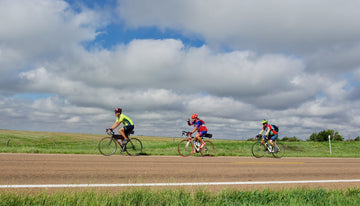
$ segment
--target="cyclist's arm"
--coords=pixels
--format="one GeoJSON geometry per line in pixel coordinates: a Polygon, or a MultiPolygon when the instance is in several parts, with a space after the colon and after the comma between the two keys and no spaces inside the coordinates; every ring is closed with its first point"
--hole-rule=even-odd
{"type": "Polygon", "coordinates": [[[189,119],[188,118],[187,122],[189,126],[193,125],[193,123],[189,121],[191,120],[189,119]]]}
{"type": "Polygon", "coordinates": [[[195,133],[197,129],[196,127],[191,133],[195,133]]]}
{"type": "Polygon", "coordinates": [[[259,133],[259,135],[262,135],[265,130],[261,130],[259,133]]]}
{"type": "Polygon", "coordinates": [[[190,133],[195,133],[198,129],[198,128],[196,124],[195,127],[193,131],[190,133]]]}
{"type": "Polygon", "coordinates": [[[114,130],[115,129],[121,124],[121,121],[116,121],[110,128],[114,130]]]}
{"type": "Polygon", "coordinates": [[[265,135],[266,136],[268,137],[270,133],[270,131],[272,130],[268,129],[265,135]]]}

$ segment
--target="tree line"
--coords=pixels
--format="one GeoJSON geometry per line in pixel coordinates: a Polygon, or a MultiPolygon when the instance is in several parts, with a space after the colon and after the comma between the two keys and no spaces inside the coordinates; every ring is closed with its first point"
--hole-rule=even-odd
{"type": "MultiPolygon", "coordinates": [[[[329,129],[328,130],[324,130],[317,133],[315,132],[310,135],[309,139],[306,139],[306,141],[313,141],[317,142],[328,141],[329,134],[331,137],[331,141],[344,141],[344,139],[340,134],[339,132],[329,129]]],[[[281,139],[279,137],[279,140],[284,141],[295,142],[299,142],[304,140],[299,139],[296,137],[288,137],[286,136],[281,139]]],[[[352,140],[349,141],[360,141],[360,136],[359,136],[352,140]]]]}
{"type": "MultiPolygon", "coordinates": [[[[332,141],[344,141],[344,139],[341,134],[337,131],[333,131],[335,130],[327,129],[329,130],[324,130],[317,133],[315,132],[310,135],[309,139],[305,140],[308,141],[313,141],[317,142],[328,141],[329,136],[330,134],[331,140],[332,141]]],[[[284,137],[284,138],[280,140],[285,141],[302,141],[294,137],[290,138],[286,137],[284,137]]],[[[352,141],[360,141],[360,136],[358,136],[352,141]]]]}

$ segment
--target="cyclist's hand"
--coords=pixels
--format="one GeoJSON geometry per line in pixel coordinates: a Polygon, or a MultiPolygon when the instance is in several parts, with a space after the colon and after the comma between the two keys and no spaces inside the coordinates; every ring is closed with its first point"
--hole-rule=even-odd
{"type": "Polygon", "coordinates": [[[190,138],[192,134],[192,133],[193,132],[189,132],[188,134],[190,138]]]}

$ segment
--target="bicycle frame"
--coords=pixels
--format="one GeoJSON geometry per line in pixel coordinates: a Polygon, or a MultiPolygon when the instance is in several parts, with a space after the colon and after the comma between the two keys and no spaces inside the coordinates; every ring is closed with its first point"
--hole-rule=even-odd
{"type": "Polygon", "coordinates": [[[135,132],[130,132],[126,142],[123,142],[124,138],[120,135],[116,135],[113,131],[110,131],[106,133],[111,137],[104,137],[104,138],[100,140],[99,145],[98,145],[100,153],[106,156],[113,155],[116,151],[119,144],[121,152],[120,153],[126,152],[129,155],[137,155],[141,154],[142,150],[142,145],[141,141],[137,138],[130,137],[130,134],[132,134],[135,132]]]}
{"type": "Polygon", "coordinates": [[[120,135],[116,135],[112,130],[111,132],[107,132],[107,134],[111,136],[111,140],[115,140],[115,142],[122,148],[123,146],[122,141],[124,138],[120,135]],[[117,136],[121,137],[119,138],[115,137],[117,136]]]}
{"type": "Polygon", "coordinates": [[[264,153],[269,153],[273,155],[276,158],[280,158],[284,155],[285,151],[284,145],[280,143],[277,143],[277,140],[273,141],[274,145],[274,146],[271,150],[267,140],[266,140],[265,136],[258,136],[257,138],[257,142],[253,144],[252,149],[252,155],[258,158],[262,157],[266,154],[264,153]],[[263,147],[263,151],[262,149],[263,147]]]}
{"type": "MultiPolygon", "coordinates": [[[[191,142],[192,139],[196,137],[192,137],[190,134],[190,132],[183,131],[182,133],[183,137],[188,138],[187,141],[187,143],[185,147],[187,148],[191,142]]],[[[197,140],[193,140],[193,144],[197,152],[200,152],[200,142],[197,140]]]]}
{"type": "MultiPolygon", "coordinates": [[[[119,134],[120,135],[115,134],[115,132],[111,131],[106,133],[109,135],[111,135],[111,138],[116,140],[117,143],[121,146],[123,146],[122,141],[119,141],[124,139],[124,138],[123,136],[119,134]],[[116,137],[119,136],[119,138],[116,137]]],[[[129,143],[131,141],[130,134],[134,134],[134,131],[131,131],[128,135],[128,139],[129,143]]]]}
{"type": "MultiPolygon", "coordinates": [[[[190,135],[190,132],[184,131],[183,130],[182,135],[185,139],[181,140],[179,143],[178,147],[178,151],[180,155],[185,157],[195,153],[201,153],[201,156],[213,156],[215,149],[215,148],[212,142],[208,140],[203,140],[205,144],[206,145],[202,148],[200,148],[201,144],[200,145],[200,141],[193,139],[195,138],[190,135]]],[[[212,135],[210,134],[206,137],[212,137],[212,135]]]]}

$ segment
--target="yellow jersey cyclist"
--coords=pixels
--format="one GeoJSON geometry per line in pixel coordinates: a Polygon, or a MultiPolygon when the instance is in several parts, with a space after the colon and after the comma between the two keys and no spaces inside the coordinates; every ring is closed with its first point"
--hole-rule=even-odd
{"type": "Polygon", "coordinates": [[[118,130],[122,137],[124,137],[123,144],[125,144],[128,140],[128,136],[134,129],[134,125],[131,119],[122,113],[122,109],[120,108],[118,108],[114,110],[116,118],[116,120],[115,122],[110,128],[106,129],[106,132],[109,132],[109,130],[111,131],[115,129],[122,123],[125,125],[118,130]]]}

